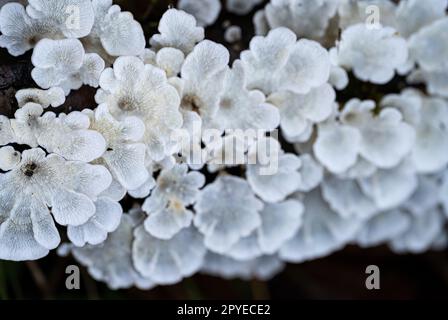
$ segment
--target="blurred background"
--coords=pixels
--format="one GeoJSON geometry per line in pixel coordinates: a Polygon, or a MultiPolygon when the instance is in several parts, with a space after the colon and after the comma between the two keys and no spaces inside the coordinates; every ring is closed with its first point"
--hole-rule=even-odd
{"type": "MultiPolygon", "coordinates": [[[[448,298],[448,251],[436,252],[429,252],[419,255],[398,255],[393,253],[386,247],[366,249],[350,246],[343,250],[325,258],[295,265],[290,264],[286,266],[285,270],[268,282],[257,281],[227,280],[198,274],[173,286],[158,287],[149,291],[142,291],[135,289],[113,291],[108,289],[106,285],[94,281],[81,266],[81,289],[69,291],[65,286],[65,268],[69,265],[79,265],[71,257],[61,258],[53,251],[45,258],[38,261],[18,263],[0,260],[0,299],[415,299],[448,298]],[[365,286],[366,267],[373,264],[380,268],[381,276],[381,290],[367,290],[365,286]]],[[[14,97],[17,90],[35,86],[30,76],[31,69],[30,54],[15,58],[10,56],[5,49],[0,49],[0,114],[12,117],[18,106],[14,97]]],[[[237,58],[242,50],[246,49],[253,34],[252,13],[243,17],[230,14],[223,9],[217,22],[206,30],[206,37],[227,46],[233,59],[237,58]],[[223,24],[226,20],[242,28],[243,38],[240,42],[230,45],[225,42],[223,24]]],[[[176,0],[113,0],[125,11],[130,11],[142,25],[147,39],[156,32],[158,21],[167,8],[176,4],[176,0]]],[[[389,84],[378,88],[376,92],[372,92],[356,81],[352,81],[349,88],[340,93],[337,99],[343,101],[345,96],[351,97],[354,90],[359,98],[375,98],[389,92],[399,92],[403,84],[403,80],[398,77],[389,84]]],[[[94,94],[96,89],[84,87],[69,96],[64,106],[57,111],[64,112],[94,107],[94,94]]],[[[125,210],[131,206],[129,199],[125,199],[123,205],[125,210]]],[[[254,9],[255,11],[264,6],[264,3],[254,9]]],[[[0,1],[0,5],[9,1],[0,1]]]]}
{"type": "Polygon", "coordinates": [[[429,252],[419,255],[399,255],[392,253],[385,246],[369,249],[360,249],[356,247],[347,247],[346,249],[324,258],[300,264],[288,264],[282,272],[268,282],[257,281],[228,280],[198,274],[175,285],[158,287],[148,291],[135,289],[112,291],[107,286],[92,279],[85,269],[81,267],[81,289],[68,291],[65,286],[65,268],[70,264],[79,265],[71,258],[61,258],[53,251],[45,258],[37,261],[18,263],[0,260],[0,299],[443,299],[448,298],[448,252],[429,252]],[[367,290],[365,286],[366,267],[373,264],[380,268],[381,290],[367,290]]]}

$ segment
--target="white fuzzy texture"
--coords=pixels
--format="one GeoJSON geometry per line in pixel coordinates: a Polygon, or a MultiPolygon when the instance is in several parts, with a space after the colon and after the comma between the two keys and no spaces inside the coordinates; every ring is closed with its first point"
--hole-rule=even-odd
{"type": "Polygon", "coordinates": [[[263,203],[256,198],[246,181],[240,178],[229,176],[221,176],[214,182],[203,189],[195,205],[196,215],[194,219],[194,224],[204,236],[205,245],[211,250],[215,252],[221,253],[227,250],[241,238],[247,236],[261,224],[261,219],[259,213],[263,208],[263,203]]]}
{"type": "Polygon", "coordinates": [[[435,97],[426,97],[416,90],[405,90],[399,95],[388,95],[382,100],[382,105],[386,107],[393,107],[399,109],[403,114],[404,120],[415,128],[416,132],[416,140],[413,147],[411,158],[416,170],[421,173],[433,173],[442,170],[448,162],[447,142],[448,108],[448,104],[442,99],[435,97]]]}
{"type": "Polygon", "coordinates": [[[416,127],[416,141],[412,153],[412,159],[418,171],[425,173],[429,173],[438,171],[444,168],[448,163],[448,104],[445,100],[437,98],[424,98],[422,102],[419,121],[416,127]]]}
{"type": "Polygon", "coordinates": [[[0,170],[7,171],[12,170],[15,166],[19,164],[21,157],[20,153],[15,150],[12,146],[7,146],[5,147],[0,148],[0,170]]]}
{"type": "Polygon", "coordinates": [[[299,189],[301,182],[301,177],[299,170],[302,164],[300,158],[293,154],[283,154],[279,156],[278,163],[278,170],[273,174],[262,174],[260,164],[248,165],[246,174],[248,182],[256,194],[265,201],[270,202],[276,202],[284,200],[289,195],[290,195],[299,189]]]}
{"type": "Polygon", "coordinates": [[[448,4],[447,0],[432,0],[424,2],[417,0],[410,0],[406,1],[401,1],[398,6],[396,13],[397,25],[398,30],[402,36],[407,37],[415,33],[423,27],[430,24],[435,21],[444,17],[448,4]]]}
{"type": "Polygon", "coordinates": [[[35,67],[31,72],[32,77],[41,88],[47,89],[56,86],[63,88],[66,95],[73,89],[77,90],[84,84],[94,87],[98,87],[100,75],[106,65],[104,61],[97,53],[90,53],[86,54],[80,41],[76,39],[52,40],[48,39],[44,39],[37,44],[32,56],[32,62],[35,67]]]}
{"type": "Polygon", "coordinates": [[[146,231],[155,237],[166,240],[170,239],[182,229],[190,226],[193,219],[193,213],[186,208],[195,203],[199,195],[199,190],[205,183],[205,178],[200,172],[187,172],[189,167],[185,164],[179,164],[170,169],[163,169],[158,177],[156,186],[149,197],[145,201],[142,208],[148,215],[144,224],[146,231]]]}
{"type": "Polygon", "coordinates": [[[15,56],[19,56],[23,54],[34,47],[41,39],[53,36],[58,33],[57,28],[54,21],[46,19],[40,20],[32,19],[26,12],[24,7],[18,3],[8,3],[1,7],[0,12],[0,30],[2,34],[0,37],[0,47],[6,48],[11,55],[15,56]]]}
{"type": "Polygon", "coordinates": [[[169,9],[161,18],[158,29],[160,33],[153,36],[150,40],[151,46],[158,50],[164,47],[171,47],[176,48],[187,54],[192,51],[196,43],[197,43],[204,39],[204,29],[197,26],[195,18],[191,15],[179,10],[173,9],[169,9]]]}
{"type": "Polygon", "coordinates": [[[80,41],[75,39],[55,40],[45,39],[40,41],[33,52],[32,62],[35,67],[32,72],[32,76],[33,78],[39,86],[45,89],[59,85],[65,81],[67,81],[69,75],[79,70],[82,66],[85,53],[84,49],[80,41]]]}
{"type": "Polygon", "coordinates": [[[180,50],[175,48],[163,48],[158,51],[155,62],[160,68],[164,70],[169,78],[175,76],[176,76],[180,73],[185,57],[184,53],[180,50]]]}
{"type": "Polygon", "coordinates": [[[282,259],[289,262],[300,262],[325,256],[339,249],[352,240],[361,224],[359,219],[354,218],[344,219],[337,213],[331,209],[322,197],[320,190],[316,190],[309,193],[304,196],[303,203],[305,208],[302,226],[295,235],[280,248],[279,254],[282,259]]]}
{"type": "Polygon", "coordinates": [[[206,251],[201,234],[195,228],[191,227],[183,230],[169,240],[163,240],[155,238],[145,231],[142,225],[134,231],[135,240],[132,249],[132,255],[135,268],[144,276],[159,284],[172,284],[178,282],[184,278],[190,276],[199,270],[202,264],[206,251]]]}
{"type": "Polygon", "coordinates": [[[195,17],[197,21],[199,26],[205,27],[213,24],[217,19],[221,10],[221,4],[220,0],[180,0],[178,3],[178,8],[183,11],[187,12],[195,17]]]}
{"type": "Polygon", "coordinates": [[[281,118],[280,123],[280,127],[285,138],[290,142],[300,142],[299,137],[304,134],[307,128],[328,119],[333,112],[334,105],[336,96],[334,91],[328,83],[313,89],[308,94],[298,94],[291,91],[276,92],[269,96],[268,101],[279,108],[281,118]]]}
{"type": "Polygon", "coordinates": [[[124,215],[118,228],[101,246],[96,246],[88,245],[81,248],[71,247],[70,249],[74,256],[82,265],[86,266],[89,273],[94,279],[107,283],[110,288],[115,290],[128,288],[135,286],[141,289],[150,289],[155,286],[152,280],[144,277],[135,270],[132,260],[132,244],[134,240],[133,231],[138,221],[138,216],[134,211],[129,214],[124,215]]]}
{"type": "Polygon", "coordinates": [[[103,243],[106,239],[109,233],[114,232],[119,226],[123,210],[120,204],[107,197],[99,197],[95,203],[95,214],[85,223],[79,226],[68,226],[67,231],[67,235],[70,240],[75,246],[82,247],[87,243],[93,245],[97,245],[103,243]]]}
{"type": "Polygon", "coordinates": [[[181,76],[185,83],[182,91],[183,95],[181,105],[183,109],[198,112],[204,120],[208,120],[214,117],[219,107],[220,97],[224,89],[224,83],[228,67],[229,57],[229,53],[225,47],[221,45],[208,40],[204,40],[196,46],[192,52],[187,56],[181,70],[181,76]]]}
{"type": "Polygon", "coordinates": [[[279,27],[286,27],[295,32],[298,37],[305,38],[315,39],[323,37],[330,22],[330,19],[334,17],[338,8],[339,0],[319,0],[315,1],[299,0],[271,0],[265,8],[267,20],[271,29],[279,27]]]}
{"type": "Polygon", "coordinates": [[[263,255],[268,255],[275,254],[284,243],[293,237],[302,224],[302,217],[304,209],[303,205],[300,201],[294,200],[288,200],[283,202],[274,204],[266,204],[264,208],[260,213],[261,221],[261,225],[250,235],[241,239],[226,252],[225,255],[237,260],[245,261],[257,258],[263,255]]]}
{"type": "Polygon", "coordinates": [[[392,169],[384,170],[379,170],[369,177],[358,180],[364,193],[373,200],[377,207],[383,210],[391,209],[401,204],[408,199],[409,199],[418,186],[418,180],[416,174],[406,166],[402,165],[392,169]]]}
{"type": "Polygon", "coordinates": [[[11,124],[15,137],[15,142],[33,147],[41,146],[49,152],[58,154],[69,160],[73,160],[89,162],[101,157],[106,149],[106,143],[104,138],[98,131],[89,130],[89,126],[90,122],[87,116],[79,112],[73,112],[69,115],[61,114],[57,117],[54,113],[48,112],[42,115],[43,110],[40,105],[33,103],[28,103],[16,111],[15,118],[11,120],[11,124]]]}
{"type": "Polygon", "coordinates": [[[359,184],[356,180],[346,179],[339,179],[333,176],[325,179],[322,185],[322,196],[327,201],[331,208],[344,218],[369,218],[378,211],[377,207],[373,200],[368,197],[363,191],[359,184]]]}
{"type": "Polygon", "coordinates": [[[409,39],[409,47],[411,59],[417,62],[421,68],[427,71],[431,71],[448,70],[448,63],[445,58],[448,51],[448,37],[445,31],[448,26],[448,18],[446,17],[431,24],[427,25],[409,39]]]}
{"type": "Polygon", "coordinates": [[[144,123],[138,117],[128,117],[121,121],[114,119],[110,113],[106,104],[101,104],[91,116],[89,129],[99,132],[104,138],[106,142],[106,149],[101,158],[113,175],[124,188],[128,190],[134,190],[142,186],[147,180],[150,177],[145,164],[146,148],[145,144],[141,142],[145,129],[144,123]]]}
{"type": "Polygon", "coordinates": [[[223,130],[232,129],[241,129],[239,130],[255,129],[269,131],[273,130],[280,124],[280,115],[276,107],[266,102],[266,99],[263,93],[257,90],[246,90],[246,80],[247,76],[243,67],[242,62],[238,60],[233,63],[233,68],[227,71],[225,81],[223,93],[220,101],[218,110],[214,120],[219,128],[223,130]]]}
{"type": "MultiPolygon", "coordinates": [[[[21,3],[8,3],[0,8],[0,46],[16,57],[33,48],[31,77],[40,88],[23,88],[20,78],[27,66],[23,57],[1,66],[0,85],[7,115],[0,115],[0,259],[19,261],[41,259],[61,243],[60,229],[64,226],[70,244],[61,245],[60,254],[72,253],[94,279],[105,282],[111,289],[141,288],[175,284],[199,271],[227,278],[267,280],[282,270],[285,262],[300,262],[323,257],[352,243],[364,247],[386,244],[397,253],[419,253],[430,249],[441,250],[448,246],[446,223],[448,215],[448,36],[447,0],[356,0],[246,0],[183,0],[164,14],[147,48],[143,28],[130,12],[125,12],[111,0],[29,0],[25,8],[21,3]],[[256,36],[250,39],[249,48],[237,55],[250,35],[227,19],[221,26],[227,46],[204,39],[204,28],[217,22],[222,5],[232,14],[247,15],[260,4],[267,4],[253,16],[256,36]],[[96,105],[85,105],[84,91],[68,96],[85,85],[98,88],[95,97],[96,105]],[[379,21],[372,20],[376,8],[380,9],[379,21]],[[121,203],[134,208],[124,214],[121,203]],[[66,113],[47,111],[62,106],[66,113]],[[422,83],[427,91],[413,90],[422,83]],[[9,98],[15,94],[17,106],[9,98]]],[[[206,31],[215,34],[215,26],[206,31]]]]}
{"type": "Polygon", "coordinates": [[[382,244],[401,234],[409,228],[411,223],[411,218],[405,213],[399,210],[388,211],[382,212],[374,216],[365,223],[356,236],[355,242],[362,247],[370,247],[382,244]]]}
{"type": "Polygon", "coordinates": [[[332,52],[336,57],[338,65],[343,67],[348,70],[352,70],[358,79],[378,84],[385,84],[393,78],[396,70],[406,62],[408,55],[406,40],[396,35],[396,31],[392,27],[369,28],[364,24],[358,24],[349,27],[343,31],[340,43],[332,52]]]}
{"type": "Polygon", "coordinates": [[[11,121],[6,116],[0,115],[0,145],[2,146],[16,141],[15,135],[11,126],[11,121]]]}
{"type": "Polygon", "coordinates": [[[330,72],[330,61],[328,52],[318,43],[310,40],[304,39],[296,40],[296,35],[288,29],[284,28],[278,28],[270,31],[266,37],[257,36],[252,39],[250,45],[250,50],[243,51],[241,54],[241,59],[248,76],[248,80],[247,84],[250,89],[257,89],[262,91],[268,95],[276,91],[285,90],[289,90],[301,94],[306,94],[313,88],[321,86],[328,80],[330,72]]]}
{"type": "Polygon", "coordinates": [[[365,23],[371,27],[377,27],[379,24],[385,26],[390,26],[394,27],[397,21],[396,14],[396,6],[394,2],[390,0],[359,0],[355,1],[351,0],[341,0],[338,9],[339,23],[340,29],[345,29],[352,25],[360,23],[365,23]],[[371,20],[373,9],[379,9],[379,21],[371,20]],[[370,7],[370,10],[366,10],[370,7]]]}
{"type": "Polygon", "coordinates": [[[15,96],[18,102],[19,107],[23,107],[26,104],[30,102],[36,103],[40,105],[44,108],[48,108],[50,106],[55,108],[61,106],[65,101],[65,95],[63,89],[57,87],[53,87],[47,90],[33,89],[24,89],[17,91],[16,96],[15,96]]]}
{"type": "Polygon", "coordinates": [[[136,56],[142,54],[145,47],[145,37],[141,25],[135,20],[130,12],[122,12],[118,5],[112,5],[112,0],[92,0],[93,9],[95,13],[95,22],[93,26],[91,34],[83,41],[86,46],[89,50],[94,50],[106,59],[111,60],[108,56],[113,56],[113,57],[129,55],[136,56]]]}
{"type": "Polygon", "coordinates": [[[428,250],[439,235],[444,225],[444,219],[438,209],[432,209],[422,216],[412,216],[410,226],[406,230],[395,237],[391,240],[390,245],[392,250],[398,253],[404,253],[408,252],[413,253],[420,253],[428,250]]]}
{"type": "Polygon", "coordinates": [[[49,20],[55,23],[61,33],[68,38],[81,38],[87,36],[92,29],[94,21],[94,13],[92,3],[90,0],[61,0],[57,1],[49,0],[29,0],[26,10],[30,17],[39,20],[49,20]]]}
{"type": "Polygon", "coordinates": [[[412,84],[421,83],[426,83],[427,91],[432,95],[439,96],[444,98],[448,98],[448,71],[441,69],[443,70],[426,71],[422,69],[416,69],[407,77],[407,81],[412,84]]]}
{"type": "Polygon", "coordinates": [[[416,135],[415,130],[412,126],[403,121],[401,112],[394,108],[383,108],[378,115],[372,115],[375,103],[369,100],[363,101],[352,99],[345,106],[339,117],[339,121],[331,120],[319,126],[317,141],[314,145],[314,152],[321,163],[334,173],[342,173],[357,163],[358,156],[361,156],[375,166],[381,168],[391,168],[399,164],[412,150],[416,135]]]}
{"type": "Polygon", "coordinates": [[[148,146],[148,155],[155,160],[160,160],[167,156],[171,133],[182,126],[182,116],[179,110],[180,98],[175,88],[168,83],[165,72],[159,68],[149,65],[145,65],[138,57],[119,57],[115,62],[112,68],[105,69],[100,78],[100,88],[95,97],[97,102],[106,104],[112,116],[120,120],[131,116],[140,118],[145,123],[145,131],[142,141],[148,146]]]}
{"type": "Polygon", "coordinates": [[[0,232],[0,259],[15,260],[29,260],[38,259],[48,254],[49,250],[56,248],[61,240],[53,219],[60,225],[78,226],[87,222],[96,213],[95,201],[97,196],[109,186],[112,180],[108,171],[103,166],[96,166],[84,163],[67,161],[57,155],[53,154],[46,156],[44,151],[39,148],[23,151],[21,161],[12,170],[0,175],[0,215],[1,219],[0,232]]]}

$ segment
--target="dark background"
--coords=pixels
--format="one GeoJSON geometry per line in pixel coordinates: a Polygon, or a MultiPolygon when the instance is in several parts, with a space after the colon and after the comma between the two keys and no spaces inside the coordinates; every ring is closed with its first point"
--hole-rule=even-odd
{"type": "Polygon", "coordinates": [[[85,269],[81,267],[81,289],[70,291],[65,288],[65,268],[72,264],[80,265],[71,258],[59,258],[54,251],[43,259],[32,262],[18,262],[0,261],[0,299],[271,299],[446,299],[448,295],[448,252],[429,252],[419,255],[396,255],[384,247],[361,249],[351,246],[328,257],[300,264],[288,264],[283,272],[267,282],[257,281],[229,280],[198,274],[175,285],[157,287],[149,291],[135,289],[112,291],[104,284],[91,279],[85,269]],[[365,289],[366,267],[372,263],[380,267],[381,290],[369,290],[365,289]]]}
{"type": "MultiPolygon", "coordinates": [[[[361,249],[354,246],[350,246],[345,249],[327,257],[300,264],[288,264],[284,271],[268,282],[257,281],[226,280],[198,274],[176,285],[159,287],[149,291],[142,291],[135,289],[112,291],[105,285],[92,280],[85,269],[81,268],[81,290],[68,291],[65,287],[65,267],[71,264],[78,264],[71,257],[65,258],[58,257],[54,251],[45,258],[38,261],[18,263],[0,260],[0,299],[269,299],[419,299],[448,298],[448,251],[440,252],[429,252],[419,255],[398,255],[391,252],[386,246],[369,249],[361,249]],[[381,290],[369,290],[365,289],[366,267],[372,264],[379,265],[381,272],[381,290]]],[[[23,88],[36,87],[30,76],[31,68],[30,53],[16,58],[9,55],[6,50],[0,48],[0,113],[12,117],[17,107],[14,96],[16,91],[23,88]]],[[[227,13],[223,10],[217,22],[206,30],[206,38],[227,45],[233,59],[237,58],[241,50],[246,49],[253,34],[252,15],[241,17],[227,13]],[[243,41],[230,46],[223,41],[224,29],[221,24],[227,20],[243,29],[243,41]]],[[[143,27],[147,38],[154,34],[161,16],[168,6],[176,4],[174,0],[114,0],[125,11],[131,11],[143,27]]],[[[338,95],[339,102],[347,97],[371,98],[375,100],[386,92],[399,92],[404,85],[403,79],[398,77],[386,86],[376,86],[375,91],[361,83],[353,79],[349,87],[338,95]]],[[[96,89],[84,87],[69,96],[64,106],[58,109],[61,113],[95,107],[93,96],[96,89]]]]}

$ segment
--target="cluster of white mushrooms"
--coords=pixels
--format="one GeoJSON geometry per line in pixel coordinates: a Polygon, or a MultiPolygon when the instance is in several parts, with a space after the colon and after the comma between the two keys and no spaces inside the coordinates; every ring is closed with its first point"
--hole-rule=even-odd
{"type": "MultiPolygon", "coordinates": [[[[129,12],[124,12],[110,0],[28,0],[28,4],[6,3],[0,10],[0,46],[16,57],[32,49],[32,78],[39,87],[17,91],[18,108],[13,119],[0,115],[0,259],[20,261],[40,259],[59,246],[59,254],[72,254],[95,279],[106,282],[113,289],[135,286],[143,289],[175,283],[198,272],[226,277],[268,279],[281,270],[285,262],[301,262],[322,257],[353,243],[365,247],[387,243],[393,251],[417,253],[448,246],[445,224],[448,214],[448,0],[403,0],[398,4],[388,0],[273,0],[253,16],[256,32],[248,48],[229,67],[229,52],[223,45],[204,39],[204,27],[216,21],[222,7],[219,0],[179,0],[178,9],[169,9],[159,22],[159,34],[151,35],[148,47],[142,28],[129,12]],[[268,157],[278,158],[276,172],[261,174],[265,162],[217,163],[216,154],[227,153],[235,138],[230,129],[255,130],[264,134],[238,145],[248,158],[256,158],[259,147],[269,141],[268,157]],[[397,77],[407,80],[408,87],[372,101],[353,96],[349,101],[337,100],[352,78],[375,90],[397,77]],[[55,112],[70,93],[84,85],[99,87],[95,96],[97,105],[67,114],[55,112]],[[125,197],[135,199],[135,207],[125,214],[120,203],[125,197]],[[207,130],[219,131],[219,139],[211,139],[203,134],[207,130]],[[369,21],[373,9],[379,9],[379,21],[369,21]],[[195,143],[186,143],[180,132],[187,132],[195,143]],[[61,244],[60,232],[65,230],[69,243],[61,244]],[[200,152],[200,162],[191,156],[192,150],[200,152]],[[278,141],[272,133],[280,129],[278,141]]],[[[244,16],[263,1],[226,0],[227,11],[244,16]]]]}

